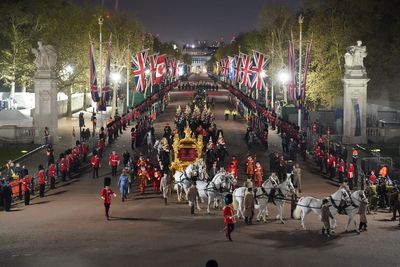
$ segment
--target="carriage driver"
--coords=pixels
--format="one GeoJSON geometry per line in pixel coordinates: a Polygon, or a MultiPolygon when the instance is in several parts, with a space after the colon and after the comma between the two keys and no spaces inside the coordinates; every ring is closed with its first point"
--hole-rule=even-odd
{"type": "Polygon", "coordinates": [[[269,178],[268,178],[271,182],[273,186],[273,188],[271,190],[269,197],[268,202],[272,202],[275,200],[273,200],[275,195],[276,189],[279,185],[279,179],[275,172],[272,172],[269,178]]]}

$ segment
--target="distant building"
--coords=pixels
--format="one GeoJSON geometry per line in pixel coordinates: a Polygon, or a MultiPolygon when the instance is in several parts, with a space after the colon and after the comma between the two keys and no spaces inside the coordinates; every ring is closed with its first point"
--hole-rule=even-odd
{"type": "Polygon", "coordinates": [[[210,44],[208,41],[201,41],[197,40],[192,44],[188,44],[184,45],[183,50],[183,52],[190,55],[192,59],[191,68],[191,72],[196,73],[202,73],[200,72],[206,73],[207,71],[207,62],[211,59],[212,55],[216,52],[219,46],[219,42],[214,42],[210,44]]]}

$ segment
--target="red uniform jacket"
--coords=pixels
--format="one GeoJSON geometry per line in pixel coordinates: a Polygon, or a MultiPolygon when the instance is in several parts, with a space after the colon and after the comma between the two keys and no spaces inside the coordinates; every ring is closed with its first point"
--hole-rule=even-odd
{"type": "Polygon", "coordinates": [[[343,161],[339,163],[339,167],[338,168],[339,172],[344,173],[345,171],[345,162],[343,161]]]}
{"type": "Polygon", "coordinates": [[[227,224],[233,224],[235,223],[234,218],[234,210],[229,206],[225,206],[223,209],[224,223],[227,224]]]}
{"type": "Polygon", "coordinates": [[[82,156],[83,155],[89,154],[88,153],[89,151],[89,147],[87,143],[86,142],[82,142],[81,145],[82,156]]]}
{"type": "Polygon", "coordinates": [[[161,177],[161,172],[159,171],[155,171],[153,175],[153,177],[154,181],[159,182],[160,181],[162,176],[161,177]]]}
{"type": "Polygon", "coordinates": [[[352,165],[350,165],[347,170],[347,178],[349,179],[353,179],[354,177],[354,166],[352,165]]]}
{"type": "Polygon", "coordinates": [[[104,203],[107,204],[111,204],[111,196],[115,193],[110,189],[103,188],[101,192],[101,195],[104,199],[104,203]]]}
{"type": "Polygon", "coordinates": [[[232,167],[230,164],[227,169],[228,173],[234,174],[232,175],[236,178],[238,175],[238,168],[236,167],[232,167]]]}
{"type": "Polygon", "coordinates": [[[60,168],[61,172],[66,172],[68,169],[68,162],[66,158],[63,158],[61,159],[59,165],[60,163],[60,168]]]}
{"type": "Polygon", "coordinates": [[[100,166],[100,160],[98,156],[97,155],[93,155],[91,158],[91,164],[93,168],[99,168],[100,166]]]}
{"type": "Polygon", "coordinates": [[[256,179],[258,180],[262,180],[263,174],[263,168],[261,167],[257,167],[255,170],[256,179]]]}
{"type": "Polygon", "coordinates": [[[251,175],[255,174],[254,173],[254,170],[255,166],[253,165],[255,165],[253,160],[247,160],[246,163],[246,174],[251,175]]]}
{"type": "Polygon", "coordinates": [[[53,164],[52,163],[49,167],[48,171],[49,177],[54,177],[55,175],[55,165],[53,164]]]}
{"type": "Polygon", "coordinates": [[[29,191],[30,190],[31,182],[31,177],[28,175],[27,175],[22,179],[21,183],[22,181],[22,191],[25,192],[29,191]]]}
{"type": "Polygon", "coordinates": [[[45,172],[44,170],[40,170],[37,175],[38,175],[38,184],[41,185],[45,184],[45,172]]]}
{"type": "Polygon", "coordinates": [[[114,167],[118,166],[119,162],[119,160],[120,160],[118,155],[116,153],[115,155],[111,154],[109,157],[109,165],[113,167],[114,167]]]}

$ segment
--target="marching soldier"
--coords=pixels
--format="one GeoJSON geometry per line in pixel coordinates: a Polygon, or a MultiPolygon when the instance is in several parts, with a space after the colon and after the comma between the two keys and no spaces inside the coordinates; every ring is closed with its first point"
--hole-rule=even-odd
{"type": "Polygon", "coordinates": [[[48,175],[50,179],[50,189],[55,189],[55,166],[54,164],[50,164],[50,165],[48,169],[48,175]]]}
{"type": "Polygon", "coordinates": [[[109,218],[109,211],[111,203],[111,198],[112,196],[116,197],[116,195],[110,187],[111,182],[111,178],[110,177],[106,177],[104,181],[104,187],[101,192],[101,199],[103,199],[104,200],[105,214],[107,220],[111,220],[109,218]]]}
{"type": "Polygon", "coordinates": [[[46,177],[43,165],[39,165],[38,170],[38,175],[37,173],[38,178],[39,190],[39,194],[40,198],[44,197],[45,186],[46,182],[45,179],[46,177]]]}
{"type": "Polygon", "coordinates": [[[61,177],[62,181],[66,181],[66,178],[68,170],[68,162],[64,154],[62,152],[60,156],[59,166],[61,174],[61,177]]]}
{"type": "Polygon", "coordinates": [[[25,170],[24,175],[25,175],[21,182],[22,184],[22,190],[24,194],[24,202],[25,206],[29,205],[30,204],[30,200],[31,182],[31,176],[28,175],[28,170],[25,170]]]}
{"type": "Polygon", "coordinates": [[[93,151],[93,154],[91,158],[92,174],[92,179],[97,178],[99,177],[98,173],[100,165],[100,159],[98,155],[97,154],[97,150],[93,151]]]}
{"type": "Polygon", "coordinates": [[[115,177],[117,174],[117,170],[118,166],[120,163],[120,159],[116,151],[112,151],[112,152],[109,157],[109,166],[111,167],[112,171],[112,177],[115,177]]]}

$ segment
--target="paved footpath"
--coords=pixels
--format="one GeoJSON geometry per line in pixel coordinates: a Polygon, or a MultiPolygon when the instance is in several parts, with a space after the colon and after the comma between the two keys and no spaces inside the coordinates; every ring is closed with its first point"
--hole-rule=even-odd
{"type": "MultiPolygon", "coordinates": [[[[30,207],[19,206],[12,212],[0,214],[0,266],[186,266],[204,266],[207,260],[213,258],[219,261],[220,266],[338,266],[345,264],[351,266],[398,266],[399,230],[396,223],[386,221],[391,215],[369,216],[369,231],[358,236],[354,232],[343,233],[346,216],[338,216],[338,233],[328,240],[319,234],[321,224],[315,215],[309,215],[306,221],[309,231],[299,230],[299,221],[287,219],[284,225],[272,219],[265,223],[257,223],[252,226],[245,226],[241,220],[237,222],[232,242],[227,242],[222,231],[223,225],[221,211],[217,210],[208,215],[204,208],[194,216],[190,216],[189,207],[185,204],[177,204],[175,196],[171,198],[168,206],[164,206],[161,196],[149,192],[144,196],[139,196],[136,191],[130,195],[128,201],[121,202],[118,191],[111,207],[112,221],[105,220],[102,202],[98,194],[102,186],[103,178],[92,180],[89,173],[71,181],[53,191],[45,199],[35,199],[30,207]]],[[[223,128],[230,155],[238,155],[242,165],[248,151],[243,139],[246,127],[243,121],[223,121],[223,110],[227,102],[227,92],[223,90],[212,94],[216,101],[215,111],[217,127],[223,128]]],[[[323,180],[318,174],[312,172],[313,168],[306,167],[303,175],[304,185],[303,195],[327,195],[335,190],[337,186],[323,180]]],[[[193,92],[179,92],[175,91],[171,93],[172,103],[158,119],[155,126],[158,137],[166,122],[173,123],[173,118],[177,105],[185,105],[190,99],[193,92]]],[[[107,155],[112,148],[121,153],[130,147],[130,135],[126,130],[116,144],[106,150],[107,155]]],[[[250,152],[255,153],[265,167],[267,166],[267,154],[260,147],[250,152]]],[[[279,150],[280,138],[271,130],[271,148],[279,150]]],[[[111,173],[104,160],[100,173],[102,177],[111,173]]],[[[271,219],[276,214],[273,204],[269,205],[271,219]]],[[[285,217],[290,218],[289,205],[286,205],[285,217]]],[[[112,188],[116,191],[116,180],[112,180],[112,188]]]]}

